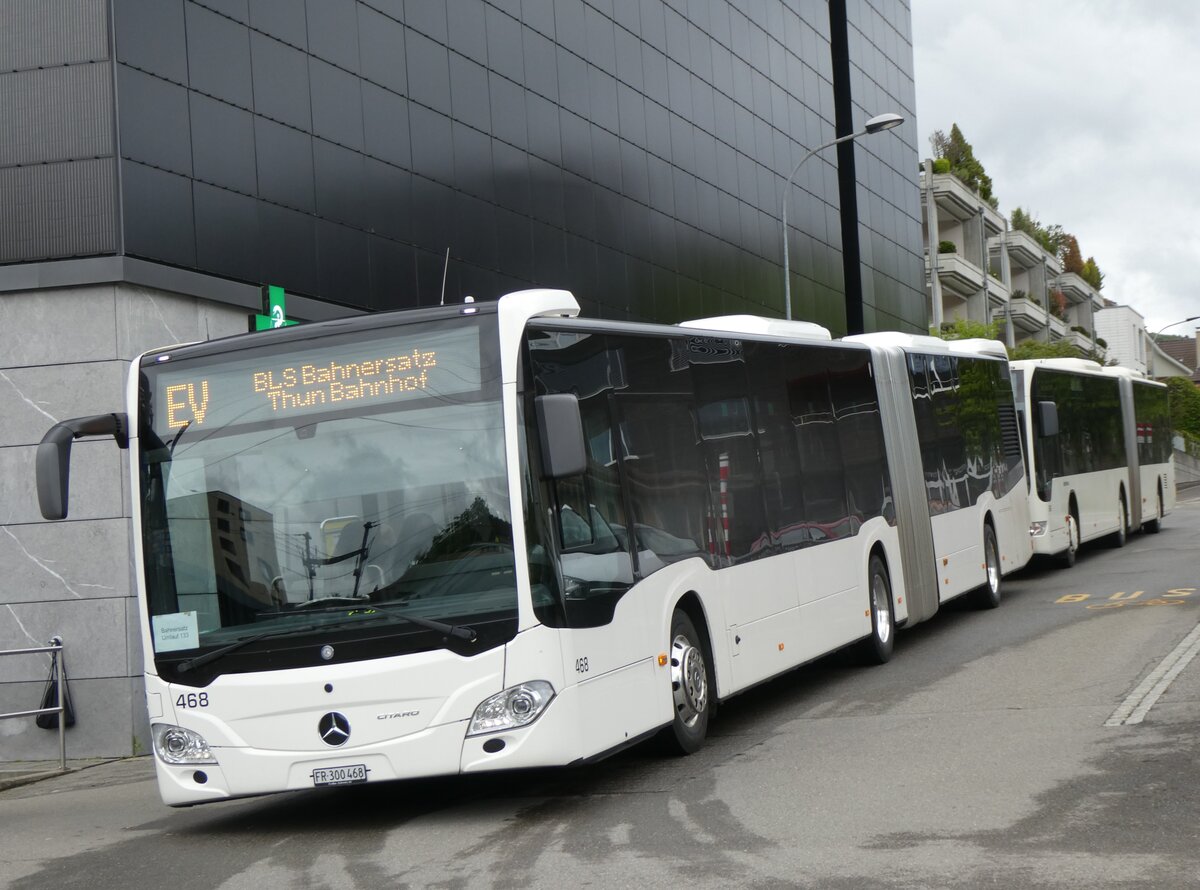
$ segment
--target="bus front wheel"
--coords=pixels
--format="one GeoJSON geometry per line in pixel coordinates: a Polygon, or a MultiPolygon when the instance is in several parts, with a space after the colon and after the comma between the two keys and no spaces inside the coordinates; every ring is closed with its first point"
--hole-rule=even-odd
{"type": "Polygon", "coordinates": [[[712,696],[715,690],[703,642],[688,614],[678,608],[672,616],[669,661],[674,716],[671,725],[663,735],[669,750],[680,754],[692,754],[703,745],[712,708],[712,696]]]}

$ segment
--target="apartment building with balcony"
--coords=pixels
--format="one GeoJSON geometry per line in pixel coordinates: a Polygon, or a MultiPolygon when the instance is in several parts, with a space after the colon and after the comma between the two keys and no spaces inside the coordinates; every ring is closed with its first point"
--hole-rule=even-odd
{"type": "Polygon", "coordinates": [[[1047,342],[1064,339],[1068,332],[1067,323],[1054,314],[1052,296],[1056,281],[1062,273],[1061,263],[1054,255],[1045,250],[1037,240],[1025,232],[1005,228],[989,241],[989,254],[992,264],[1009,290],[1008,303],[993,310],[990,317],[981,320],[997,322],[1009,345],[1033,339],[1047,342]]]}
{"type": "Polygon", "coordinates": [[[1063,276],[1061,262],[1030,235],[1009,227],[1008,220],[952,173],[934,173],[931,161],[925,160],[920,177],[925,254],[925,269],[930,325],[936,327],[958,320],[1000,324],[1000,335],[1010,346],[1032,338],[1048,342],[1067,338],[1084,350],[1093,348],[1092,307],[1101,305],[1099,296],[1077,275],[1063,276]],[[1054,291],[1062,291],[1066,305],[1058,308],[1054,291]]]}
{"type": "Polygon", "coordinates": [[[924,161],[920,178],[928,306],[931,326],[937,328],[957,320],[998,323],[1000,336],[1011,346],[1030,339],[1048,342],[1065,340],[1087,353],[1096,347],[1095,313],[1105,305],[1101,295],[1077,274],[1064,272],[1060,260],[1028,233],[1010,227],[1007,219],[952,173],[934,173],[932,161],[924,161]]]}
{"type": "Polygon", "coordinates": [[[988,252],[991,241],[1007,229],[1007,220],[952,173],[933,173],[931,161],[926,161],[921,172],[922,210],[926,272],[930,305],[930,322],[935,327],[957,320],[987,321],[1008,303],[1009,287],[998,274],[993,274],[988,252]]]}
{"type": "Polygon", "coordinates": [[[1068,332],[1066,337],[1072,344],[1085,351],[1095,349],[1096,330],[1094,314],[1104,308],[1104,299],[1099,292],[1077,274],[1065,271],[1055,280],[1055,288],[1064,295],[1066,306],[1066,321],[1068,332]]]}

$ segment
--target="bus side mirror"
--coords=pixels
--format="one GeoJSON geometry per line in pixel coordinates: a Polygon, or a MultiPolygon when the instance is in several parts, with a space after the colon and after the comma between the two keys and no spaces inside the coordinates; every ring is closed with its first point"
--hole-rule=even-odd
{"type": "Polygon", "coordinates": [[[70,455],[73,439],[85,436],[113,435],[121,448],[128,448],[127,415],[121,413],[90,416],[64,421],[56,424],[46,433],[38,446],[35,458],[37,494],[41,513],[46,520],[61,520],[67,517],[70,455]]]}
{"type": "Polygon", "coordinates": [[[1045,438],[1057,435],[1059,431],[1059,422],[1056,402],[1050,401],[1038,401],[1037,406],[1038,429],[1040,438],[1045,438]]]}
{"type": "Polygon", "coordinates": [[[581,415],[577,396],[569,393],[535,396],[535,412],[539,433],[544,470],[547,478],[558,479],[582,474],[588,468],[581,415]]]}

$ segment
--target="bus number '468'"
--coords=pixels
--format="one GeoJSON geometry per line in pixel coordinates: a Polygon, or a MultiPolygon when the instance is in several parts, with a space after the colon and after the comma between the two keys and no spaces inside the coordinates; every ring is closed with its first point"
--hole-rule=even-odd
{"type": "Polygon", "coordinates": [[[176,702],[176,707],[185,709],[194,708],[206,708],[209,704],[209,699],[207,693],[201,693],[197,694],[193,693],[185,694],[180,694],[176,702]]]}

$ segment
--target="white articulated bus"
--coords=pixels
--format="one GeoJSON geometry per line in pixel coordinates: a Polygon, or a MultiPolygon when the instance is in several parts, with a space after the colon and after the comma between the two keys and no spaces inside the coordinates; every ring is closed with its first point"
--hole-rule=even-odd
{"type": "Polygon", "coordinates": [[[582,762],[656,734],[685,754],[702,744],[715,702],[840,647],[857,642],[868,660],[887,661],[897,626],[929,618],[943,600],[982,585],[981,604],[997,604],[1000,573],[1024,561],[1008,527],[1026,504],[1006,363],[992,353],[911,339],[837,343],[816,326],[736,317],[673,327],[581,320],[570,293],[544,290],[511,294],[494,303],[406,311],[290,328],[148,352],[131,365],[125,412],[56,423],[37,454],[39,502],[50,520],[66,516],[70,443],[81,436],[113,435],[128,452],[146,690],[161,795],[171,806],[328,785],[582,762]]]}
{"type": "Polygon", "coordinates": [[[1043,359],[1012,362],[1014,385],[1027,449],[1031,532],[1035,553],[1057,556],[1065,567],[1074,564],[1079,544],[1108,536],[1117,547],[1124,544],[1128,533],[1139,528],[1155,533],[1175,503],[1175,477],[1167,387],[1130,370],[1079,359],[1043,359]]]}
{"type": "Polygon", "coordinates": [[[902,351],[907,366],[931,524],[940,597],[943,601],[975,589],[981,606],[999,605],[1001,577],[1026,565],[1033,553],[1030,537],[1026,477],[1007,354],[1003,344],[992,340],[943,341],[932,337],[879,332],[845,339],[902,351]]]}

